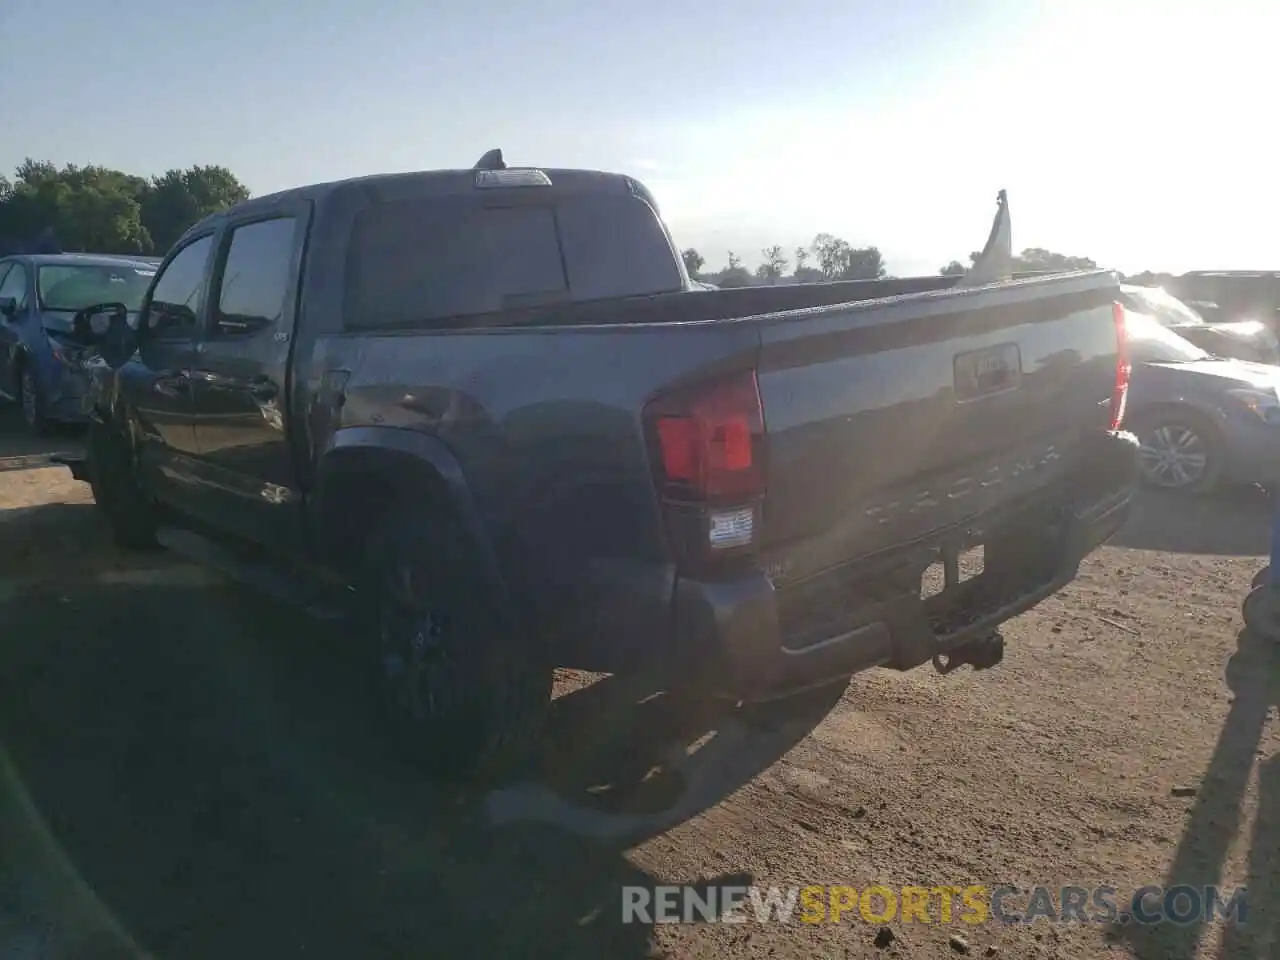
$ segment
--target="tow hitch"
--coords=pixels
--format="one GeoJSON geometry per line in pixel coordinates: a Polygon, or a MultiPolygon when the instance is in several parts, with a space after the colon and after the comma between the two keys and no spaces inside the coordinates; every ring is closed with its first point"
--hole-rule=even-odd
{"type": "Polygon", "coordinates": [[[999,631],[993,631],[991,634],[954,648],[947,652],[934,654],[932,658],[933,665],[939,674],[946,675],[964,665],[969,664],[977,671],[993,668],[1003,661],[1005,642],[999,631]]]}

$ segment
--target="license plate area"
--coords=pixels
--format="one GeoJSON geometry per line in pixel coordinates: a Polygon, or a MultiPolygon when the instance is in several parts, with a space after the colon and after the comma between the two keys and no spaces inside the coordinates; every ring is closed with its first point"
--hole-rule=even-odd
{"type": "Polygon", "coordinates": [[[1020,350],[1019,345],[1010,342],[958,354],[953,358],[954,384],[957,401],[967,402],[1016,389],[1020,385],[1022,373],[1020,350]]]}
{"type": "Polygon", "coordinates": [[[938,559],[925,569],[921,577],[920,598],[926,600],[939,595],[947,588],[958,586],[980,576],[984,572],[985,560],[985,548],[982,543],[964,548],[945,548],[940,550],[938,559]]]}

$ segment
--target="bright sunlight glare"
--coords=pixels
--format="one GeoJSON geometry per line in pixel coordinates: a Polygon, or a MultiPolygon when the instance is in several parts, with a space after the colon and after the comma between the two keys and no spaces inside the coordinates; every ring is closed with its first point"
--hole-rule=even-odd
{"type": "Polygon", "coordinates": [[[1038,17],[919,88],[903,77],[904,92],[872,108],[824,100],[819,108],[775,105],[649,130],[650,154],[633,164],[655,193],[679,240],[711,252],[734,248],[750,264],[769,242],[795,247],[822,230],[881,247],[895,273],[925,273],[982,245],[997,189],[1009,189],[1017,247],[1040,246],[1087,256],[1118,269],[1273,268],[1280,264],[1280,187],[1269,142],[1275,115],[1261,109],[1280,82],[1272,42],[1280,23],[1280,6],[1263,3],[1105,3],[1084,1],[1041,7],[1038,17]]]}

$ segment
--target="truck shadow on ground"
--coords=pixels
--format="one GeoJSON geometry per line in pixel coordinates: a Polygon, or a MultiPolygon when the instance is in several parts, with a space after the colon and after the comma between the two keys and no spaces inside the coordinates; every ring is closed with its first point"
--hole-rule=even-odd
{"type": "MultiPolygon", "coordinates": [[[[622,886],[671,882],[748,884],[731,862],[713,865],[719,876],[656,878],[628,862],[624,850],[714,805],[774,762],[811,731],[841,692],[808,712],[692,710],[605,680],[556,701],[543,774],[490,792],[440,787],[396,759],[376,726],[351,641],[245,592],[144,556],[105,583],[95,562],[0,599],[0,791],[25,803],[0,807],[10,848],[44,851],[20,867],[23,890],[54,892],[24,909],[68,940],[76,902],[99,903],[90,939],[66,955],[135,955],[120,934],[155,956],[464,956],[647,957],[652,930],[621,922],[622,886]]],[[[82,506],[52,504],[0,526],[4,543],[83,530],[87,550],[98,552],[82,506]]],[[[15,566],[5,562],[0,577],[13,577],[15,566]]]]}
{"type": "Polygon", "coordinates": [[[1110,542],[1113,546],[1162,552],[1235,556],[1265,556],[1269,554],[1272,505],[1267,495],[1257,487],[1238,486],[1223,490],[1211,496],[1198,497],[1143,490],[1137,497],[1129,520],[1110,542]]]}
{"type": "MultiPolygon", "coordinates": [[[[1221,886],[1228,853],[1240,833],[1242,807],[1270,711],[1280,703],[1280,646],[1253,637],[1246,630],[1238,637],[1238,649],[1227,665],[1226,681],[1235,696],[1190,813],[1173,862],[1163,882],[1164,889],[1184,884],[1202,891],[1207,886],[1221,886]]],[[[1227,924],[1217,956],[1223,960],[1280,960],[1280,757],[1273,756],[1259,768],[1258,811],[1248,846],[1248,912],[1243,924],[1227,924]]],[[[1203,923],[1181,925],[1168,922],[1150,926],[1123,924],[1112,928],[1112,939],[1127,940],[1138,960],[1192,960],[1211,929],[1203,923]]]]}

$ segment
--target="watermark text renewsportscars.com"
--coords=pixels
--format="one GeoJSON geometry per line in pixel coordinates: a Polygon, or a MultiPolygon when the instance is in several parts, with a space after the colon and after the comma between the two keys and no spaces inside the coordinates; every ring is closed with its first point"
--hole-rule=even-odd
{"type": "Polygon", "coordinates": [[[1248,922],[1248,896],[1246,887],[1147,885],[1126,892],[1109,885],[1081,886],[943,885],[929,887],[872,885],[860,888],[844,885],[768,886],[626,886],[622,888],[622,919],[624,923],[758,922],[823,924],[840,922],[954,924],[1098,923],[1193,924],[1221,919],[1238,925],[1248,922]]]}

